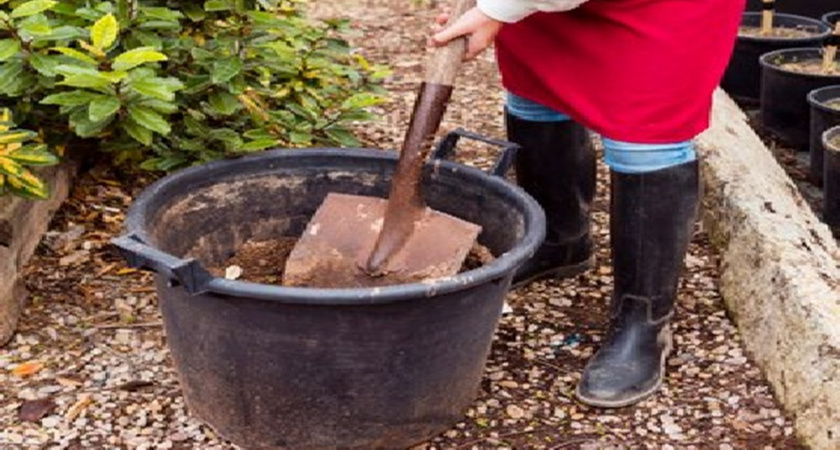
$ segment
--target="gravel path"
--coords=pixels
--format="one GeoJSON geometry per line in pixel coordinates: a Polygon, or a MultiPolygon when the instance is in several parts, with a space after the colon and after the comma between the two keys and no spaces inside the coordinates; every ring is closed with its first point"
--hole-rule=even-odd
{"type": "MultiPolygon", "coordinates": [[[[610,288],[606,203],[606,171],[602,165],[596,213],[599,267],[571,281],[537,283],[509,295],[510,310],[502,319],[479,397],[461,424],[417,449],[706,448],[798,448],[789,419],[785,418],[761,374],[743,350],[736,329],[727,316],[716,287],[717,269],[701,229],[691,247],[676,316],[676,351],[668,362],[668,379],[662,393],[635,407],[609,411],[595,410],[576,403],[571,396],[581,369],[601,338],[610,288]]],[[[81,179],[71,198],[55,218],[50,233],[27,270],[27,284],[31,293],[19,332],[11,344],[0,351],[0,448],[32,448],[229,449],[210,429],[188,416],[169,357],[149,276],[126,268],[107,246],[107,239],[119,233],[126,208],[145,181],[137,179],[126,185],[118,175],[95,170],[81,179]]],[[[367,145],[393,149],[400,140],[422,71],[425,36],[434,13],[425,2],[335,0],[315,3],[317,15],[353,17],[352,41],[373,61],[390,64],[396,72],[387,85],[393,100],[380,109],[380,120],[359,129],[367,145]]],[[[465,67],[443,128],[464,127],[493,137],[502,137],[500,92],[491,54],[465,67]]],[[[461,154],[464,163],[485,167],[492,163],[493,150],[469,146],[461,154]]]]}

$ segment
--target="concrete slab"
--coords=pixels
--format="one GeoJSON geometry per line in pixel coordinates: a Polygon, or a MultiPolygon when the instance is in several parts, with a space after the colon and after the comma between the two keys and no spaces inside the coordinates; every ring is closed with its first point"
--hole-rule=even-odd
{"type": "Polygon", "coordinates": [[[840,255],[835,240],[826,226],[817,218],[799,193],[795,185],[749,125],[745,113],[721,90],[716,92],[712,127],[697,139],[702,157],[705,188],[703,219],[721,263],[721,293],[738,325],[746,347],[763,369],[783,406],[795,421],[796,431],[805,444],[816,449],[838,449],[840,445],[840,255]]]}

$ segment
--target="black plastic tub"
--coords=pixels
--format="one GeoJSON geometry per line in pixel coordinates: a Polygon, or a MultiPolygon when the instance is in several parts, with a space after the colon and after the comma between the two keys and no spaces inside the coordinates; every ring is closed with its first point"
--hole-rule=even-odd
{"type": "MultiPolygon", "coordinates": [[[[814,18],[819,18],[824,14],[828,12],[837,10],[838,5],[836,0],[775,0],[775,9],[777,12],[808,16],[814,18]]],[[[749,11],[760,11],[762,8],[762,0],[748,0],[746,9],[749,11]]]]}
{"type": "Polygon", "coordinates": [[[780,65],[792,62],[807,60],[822,60],[822,48],[799,48],[774,51],[764,55],[760,59],[762,70],[761,97],[761,122],[767,130],[798,151],[809,151],[810,132],[809,106],[807,100],[808,93],[817,89],[840,83],[840,74],[823,75],[799,73],[783,69],[780,65]]]}
{"type": "Polygon", "coordinates": [[[827,104],[832,101],[840,101],[840,85],[835,85],[811,91],[808,95],[808,102],[810,106],[810,141],[809,145],[810,159],[809,176],[812,182],[819,186],[823,186],[824,174],[823,166],[824,156],[824,148],[822,142],[823,133],[828,129],[840,124],[840,107],[831,108],[827,104]]]}
{"type": "MultiPolygon", "coordinates": [[[[774,27],[788,28],[814,32],[813,36],[797,38],[790,38],[751,36],[738,36],[735,48],[721,83],[722,88],[731,96],[740,102],[757,103],[760,97],[761,67],[759,61],[762,54],[781,49],[820,46],[830,34],[831,30],[827,25],[819,20],[807,17],[785,14],[776,14],[774,20],[774,27]]],[[[760,27],[762,13],[748,12],[743,14],[741,26],[760,27]]]]}
{"type": "Polygon", "coordinates": [[[840,232],[840,146],[831,143],[833,140],[840,136],[840,125],[829,129],[823,133],[822,138],[823,145],[825,149],[824,174],[824,196],[823,219],[826,224],[833,229],[835,233],[840,232]]]}
{"type": "Polygon", "coordinates": [[[840,19],[840,11],[833,11],[823,15],[821,18],[823,22],[824,22],[833,28],[840,19]]]}
{"type": "MultiPolygon", "coordinates": [[[[492,340],[515,268],[531,256],[544,239],[545,217],[539,205],[522,190],[498,176],[441,159],[427,164],[423,185],[430,207],[483,226],[479,241],[498,257],[491,263],[450,278],[376,288],[335,289],[293,288],[213,278],[202,267],[223,263],[242,242],[281,236],[300,237],[309,219],[330,191],[385,197],[396,161],[396,153],[366,149],[274,150],[242,159],[216,162],[172,174],[146,189],[136,200],[127,216],[127,234],[114,242],[132,266],[155,270],[156,285],[169,346],[190,412],[215,429],[223,437],[248,449],[299,448],[405,448],[441,433],[457,423],[476,396],[492,340]]],[[[514,146],[508,148],[493,173],[500,176],[510,165],[514,146]]],[[[460,135],[477,136],[462,133],[448,136],[437,155],[449,153],[460,135]]]]}

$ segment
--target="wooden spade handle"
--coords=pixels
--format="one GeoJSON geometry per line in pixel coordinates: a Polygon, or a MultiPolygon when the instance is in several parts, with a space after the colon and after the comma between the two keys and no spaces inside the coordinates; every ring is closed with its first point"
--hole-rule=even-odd
{"type": "MultiPolygon", "coordinates": [[[[427,83],[453,86],[457,74],[465,53],[467,42],[466,37],[460,37],[450,41],[447,45],[437,48],[432,54],[428,60],[425,81],[427,83]]],[[[450,24],[475,6],[475,0],[455,0],[449,15],[450,24]]]]}
{"type": "Polygon", "coordinates": [[[840,41],[840,21],[835,26],[833,34],[829,39],[829,44],[824,47],[823,56],[822,71],[827,73],[834,71],[836,57],[838,49],[837,42],[840,41]]]}
{"type": "Polygon", "coordinates": [[[761,34],[769,34],[773,27],[774,12],[775,0],[763,0],[763,5],[761,25],[761,34]]]}

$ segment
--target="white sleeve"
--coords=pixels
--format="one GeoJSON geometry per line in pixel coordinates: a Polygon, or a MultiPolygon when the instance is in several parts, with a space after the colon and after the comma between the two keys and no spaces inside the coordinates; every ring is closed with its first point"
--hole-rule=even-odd
{"type": "Polygon", "coordinates": [[[576,8],[588,0],[477,0],[477,7],[486,15],[496,20],[507,23],[511,23],[519,21],[532,14],[540,11],[551,12],[567,11],[576,8]]]}

